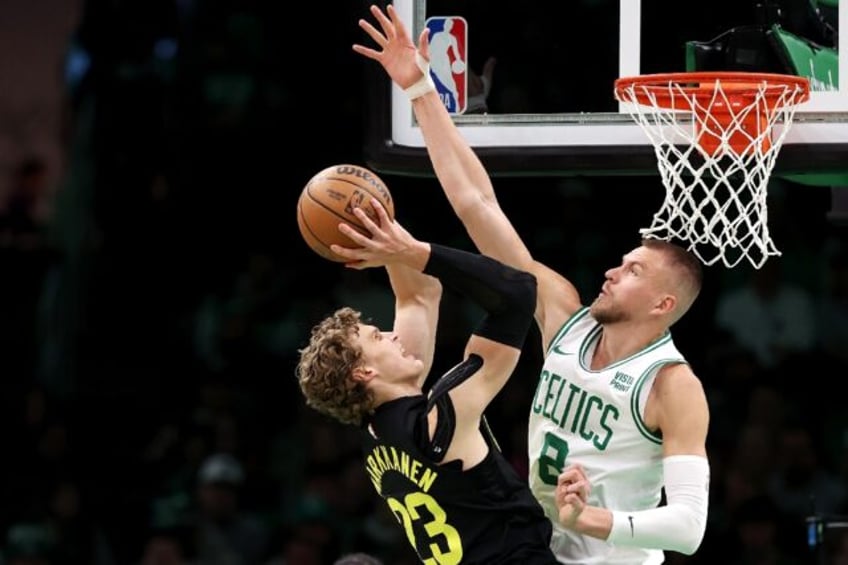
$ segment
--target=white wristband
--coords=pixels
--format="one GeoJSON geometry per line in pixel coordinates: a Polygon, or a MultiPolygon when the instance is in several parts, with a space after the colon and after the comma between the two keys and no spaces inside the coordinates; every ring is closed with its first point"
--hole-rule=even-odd
{"type": "Polygon", "coordinates": [[[425,59],[416,50],[416,63],[423,74],[421,78],[413,84],[403,90],[411,101],[428,93],[436,90],[435,85],[430,75],[429,62],[425,59]]]}

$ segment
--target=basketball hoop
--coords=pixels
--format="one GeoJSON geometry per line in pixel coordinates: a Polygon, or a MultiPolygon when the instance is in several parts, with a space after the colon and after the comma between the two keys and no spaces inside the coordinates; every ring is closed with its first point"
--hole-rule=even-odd
{"type": "Polygon", "coordinates": [[[647,75],[621,78],[615,82],[614,93],[617,100],[628,105],[626,109],[645,133],[654,147],[662,180],[666,190],[664,203],[653,219],[651,227],[640,230],[644,237],[682,240],[708,266],[720,260],[730,268],[746,258],[759,269],[770,256],[781,255],[770,238],[767,222],[767,184],[780,148],[791,125],[798,105],[809,99],[809,80],[803,77],[777,74],[733,72],[694,72],[647,75]]]}

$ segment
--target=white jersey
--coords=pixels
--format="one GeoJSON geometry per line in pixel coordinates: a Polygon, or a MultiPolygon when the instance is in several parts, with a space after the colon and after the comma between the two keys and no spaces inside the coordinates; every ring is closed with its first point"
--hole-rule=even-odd
{"type": "Polygon", "coordinates": [[[658,564],[664,561],[663,551],[616,546],[599,539],[576,534],[558,526],[558,511],[554,498],[558,474],[568,463],[582,463],[592,486],[588,504],[612,510],[631,511],[653,509],[660,503],[663,478],[661,437],[647,428],[643,420],[644,408],[657,371],[664,365],[686,362],[673,343],[669,332],[635,354],[596,372],[590,369],[590,363],[603,329],[585,307],[576,312],[563,326],[549,345],[530,413],[528,435],[531,489],[554,525],[551,546],[561,564],[658,564]]]}

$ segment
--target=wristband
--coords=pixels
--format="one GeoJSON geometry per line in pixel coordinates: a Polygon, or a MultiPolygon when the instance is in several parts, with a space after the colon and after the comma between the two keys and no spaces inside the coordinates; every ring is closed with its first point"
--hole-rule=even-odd
{"type": "Polygon", "coordinates": [[[416,50],[416,63],[423,74],[421,78],[413,84],[404,90],[410,101],[420,97],[428,93],[436,90],[435,85],[430,75],[429,62],[425,59],[416,50]]]}

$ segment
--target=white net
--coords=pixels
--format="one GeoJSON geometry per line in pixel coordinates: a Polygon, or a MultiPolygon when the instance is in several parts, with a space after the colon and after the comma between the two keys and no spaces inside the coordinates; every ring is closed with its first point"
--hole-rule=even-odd
{"type": "Polygon", "coordinates": [[[720,261],[730,268],[747,259],[756,268],[760,268],[770,256],[780,255],[770,235],[768,227],[767,186],[776,158],[794,117],[799,102],[806,100],[809,91],[799,84],[744,83],[744,95],[740,95],[738,84],[713,80],[708,91],[677,80],[667,80],[661,85],[635,82],[616,88],[616,99],[628,103],[628,111],[653,144],[665,192],[664,203],[654,216],[650,227],[640,230],[643,237],[680,240],[708,266],[720,261]]]}

